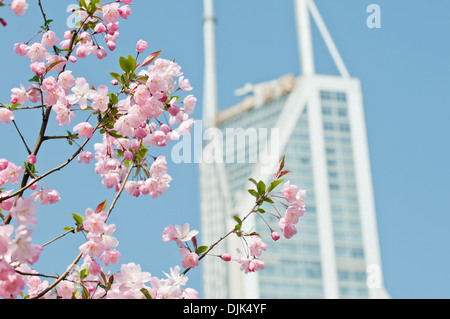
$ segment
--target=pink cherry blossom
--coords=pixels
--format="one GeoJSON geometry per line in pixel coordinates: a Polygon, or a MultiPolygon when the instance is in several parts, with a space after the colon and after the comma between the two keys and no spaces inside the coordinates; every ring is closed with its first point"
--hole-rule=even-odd
{"type": "Polygon", "coordinates": [[[199,293],[195,290],[191,288],[185,288],[187,289],[183,290],[183,299],[199,299],[199,293]]]}
{"type": "Polygon", "coordinates": [[[141,106],[145,104],[146,102],[150,97],[150,92],[146,86],[144,85],[139,85],[136,89],[136,90],[133,97],[136,103],[141,106]]]}
{"type": "Polygon", "coordinates": [[[182,264],[184,268],[194,268],[199,265],[199,256],[195,253],[191,252],[186,248],[182,248],[180,251],[181,256],[183,257],[182,264]]]}
{"type": "Polygon", "coordinates": [[[15,117],[14,112],[6,108],[0,108],[0,122],[7,124],[10,124],[12,120],[13,121],[15,117]]]}
{"type": "Polygon", "coordinates": [[[147,42],[143,40],[139,40],[137,44],[136,51],[137,49],[137,52],[141,53],[146,50],[146,49],[148,45],[148,43],[147,42]]]}
{"type": "Polygon", "coordinates": [[[57,113],[56,120],[59,125],[59,126],[70,125],[71,125],[72,116],[73,117],[75,117],[75,113],[66,105],[62,103],[59,103],[62,101],[60,100],[53,106],[52,110],[56,112],[57,113]]]}
{"type": "Polygon", "coordinates": [[[109,264],[113,264],[113,265],[117,264],[121,256],[120,252],[114,249],[109,249],[105,250],[100,258],[100,260],[106,265],[104,266],[109,266],[109,264]]]}
{"type": "Polygon", "coordinates": [[[21,56],[22,56],[26,55],[27,51],[27,45],[23,43],[15,43],[14,48],[15,53],[21,56]]]}
{"type": "Polygon", "coordinates": [[[0,159],[0,171],[4,170],[8,167],[9,163],[9,161],[5,159],[0,159]]]}
{"type": "Polygon", "coordinates": [[[76,84],[76,80],[74,76],[72,75],[72,71],[68,70],[70,71],[65,71],[60,74],[58,78],[58,85],[64,89],[67,93],[71,88],[71,87],[75,85],[76,84]]]}
{"type": "Polygon", "coordinates": [[[27,0],[14,0],[11,5],[11,8],[16,15],[24,15],[26,10],[28,9],[28,5],[26,1],[27,0]]]}
{"type": "Polygon", "coordinates": [[[184,91],[189,91],[193,90],[188,79],[184,79],[184,78],[182,75],[179,79],[179,88],[184,91]]]}
{"type": "Polygon", "coordinates": [[[78,137],[92,138],[93,134],[93,129],[92,125],[87,122],[83,122],[77,125],[73,128],[74,132],[79,131],[78,135],[80,136],[78,137]]]}
{"type": "Polygon", "coordinates": [[[120,15],[123,19],[128,19],[128,17],[132,12],[131,8],[128,6],[127,5],[120,7],[118,10],[118,11],[120,15]]]}
{"type": "Polygon", "coordinates": [[[20,84],[20,88],[14,88],[11,90],[12,94],[11,97],[11,101],[15,100],[15,103],[12,104],[14,104],[17,103],[21,105],[25,105],[27,101],[28,95],[27,97],[27,92],[22,84],[21,86],[20,84]]]}
{"type": "Polygon", "coordinates": [[[166,174],[167,174],[168,171],[166,157],[164,156],[159,156],[153,163],[151,166],[150,170],[150,174],[154,177],[160,177],[166,174]]]}
{"type": "Polygon", "coordinates": [[[42,96],[42,95],[38,88],[34,85],[30,85],[27,89],[27,93],[29,101],[33,103],[36,103],[40,101],[42,96]]]}
{"type": "Polygon", "coordinates": [[[281,192],[281,193],[286,200],[287,201],[290,203],[294,203],[296,200],[296,195],[298,191],[299,191],[298,186],[290,184],[290,180],[283,185],[281,192]]]}
{"type": "Polygon", "coordinates": [[[300,189],[296,195],[296,202],[300,204],[307,198],[307,191],[303,189],[300,189]]]}
{"type": "Polygon", "coordinates": [[[304,206],[302,206],[298,204],[295,204],[291,205],[286,209],[285,218],[288,223],[293,224],[297,224],[299,220],[299,218],[303,216],[305,212],[304,206]]]}
{"type": "Polygon", "coordinates": [[[46,189],[44,190],[40,190],[34,193],[33,193],[31,197],[34,202],[39,201],[40,205],[51,205],[56,203],[60,200],[60,196],[58,192],[55,190],[46,189]]]}
{"type": "Polygon", "coordinates": [[[46,32],[42,37],[41,43],[46,46],[51,47],[52,47],[58,44],[59,43],[59,39],[57,38],[55,33],[52,31],[50,30],[46,32]]]}
{"type": "Polygon", "coordinates": [[[11,235],[14,231],[14,227],[11,225],[1,225],[0,228],[0,255],[3,255],[7,253],[10,248],[12,241],[11,235]]]}
{"type": "MultiPolygon", "coordinates": [[[[15,199],[14,198],[10,198],[6,200],[4,200],[1,202],[0,203],[0,209],[8,211],[12,208],[15,199]]],[[[5,192],[0,192],[0,198],[5,197],[10,195],[12,191],[3,191],[5,192]]],[[[0,176],[0,185],[2,185],[3,184],[1,180],[1,174],[0,176]]]]}
{"type": "Polygon", "coordinates": [[[35,43],[28,47],[28,51],[26,55],[26,57],[30,59],[32,63],[39,61],[44,61],[47,57],[49,54],[45,46],[40,43],[35,43]]]}
{"type": "Polygon", "coordinates": [[[32,201],[30,198],[19,198],[15,206],[11,208],[10,213],[11,211],[11,216],[17,220],[18,225],[22,225],[26,226],[31,225],[37,225],[37,218],[35,214],[38,208],[32,201]]]}
{"type": "Polygon", "coordinates": [[[12,246],[12,251],[11,258],[14,260],[18,260],[19,262],[33,264],[37,262],[42,251],[42,247],[35,244],[31,244],[32,239],[31,235],[32,231],[31,229],[27,229],[26,226],[19,226],[15,232],[15,238],[14,242],[12,246]]]}
{"type": "Polygon", "coordinates": [[[250,254],[253,256],[261,256],[263,250],[266,251],[268,247],[268,245],[263,242],[260,238],[252,238],[252,239],[248,246],[250,251],[250,254]]]}
{"type": "Polygon", "coordinates": [[[41,88],[43,92],[47,93],[51,93],[59,89],[59,86],[56,81],[54,77],[51,76],[43,80],[41,88]]]}
{"type": "Polygon", "coordinates": [[[58,284],[56,289],[58,296],[64,299],[71,299],[76,289],[74,283],[66,280],[63,280],[58,284]]]}
{"type": "Polygon", "coordinates": [[[12,266],[5,261],[0,260],[0,297],[7,299],[15,299],[22,291],[25,287],[25,282],[19,274],[15,270],[12,266]]]}
{"type": "Polygon", "coordinates": [[[85,213],[86,217],[85,221],[83,223],[83,228],[87,231],[91,232],[95,234],[103,234],[105,231],[107,216],[106,212],[102,212],[96,213],[91,209],[87,209],[85,213]]]}
{"type": "Polygon", "coordinates": [[[234,260],[240,264],[240,270],[247,274],[250,272],[255,272],[265,267],[264,262],[256,258],[249,258],[251,257],[244,255],[238,248],[237,251],[239,256],[238,258],[234,258],[234,260]]]}
{"type": "Polygon", "coordinates": [[[45,65],[45,63],[41,62],[35,62],[30,65],[31,70],[37,75],[40,76],[44,75],[46,73],[47,69],[45,65]]]}
{"type": "Polygon", "coordinates": [[[91,160],[95,159],[94,158],[94,156],[91,152],[87,151],[83,151],[79,154],[78,159],[78,163],[80,163],[84,162],[85,164],[89,164],[91,160]]]}
{"type": "Polygon", "coordinates": [[[21,166],[17,167],[14,163],[10,162],[9,161],[8,166],[5,170],[4,170],[0,172],[0,181],[3,177],[5,185],[7,183],[11,183],[15,185],[19,183],[20,176],[24,173],[25,169],[25,167],[21,166]]]}
{"type": "Polygon", "coordinates": [[[295,226],[288,222],[285,218],[281,218],[279,222],[279,226],[284,235],[286,239],[290,239],[291,238],[297,233],[297,228],[296,230],[295,226]]]}
{"type": "Polygon", "coordinates": [[[122,289],[127,290],[125,289],[139,290],[143,288],[145,283],[149,282],[151,279],[151,274],[147,272],[142,272],[141,266],[134,263],[129,263],[121,266],[120,272],[115,274],[116,283],[121,286],[121,291],[122,289]]]}
{"type": "Polygon", "coordinates": [[[93,99],[92,108],[95,110],[99,110],[100,112],[104,112],[107,110],[108,106],[110,100],[108,96],[108,88],[104,85],[100,85],[96,91],[93,95],[93,99]]]}
{"type": "Polygon", "coordinates": [[[188,95],[188,96],[184,98],[183,105],[184,103],[184,109],[187,114],[193,114],[196,105],[197,99],[192,95],[188,95]]]}
{"type": "Polygon", "coordinates": [[[119,8],[119,4],[117,3],[111,3],[113,4],[105,5],[102,7],[103,21],[108,24],[111,23],[116,23],[119,17],[120,17],[119,8]]]}
{"type": "Polygon", "coordinates": [[[185,242],[189,241],[195,236],[199,233],[197,230],[190,231],[190,225],[185,223],[182,227],[178,225],[174,226],[168,226],[164,229],[163,236],[163,241],[168,242],[176,240],[177,241],[181,242],[185,242]]]}
{"type": "Polygon", "coordinates": [[[152,290],[151,288],[150,293],[153,299],[182,299],[183,295],[179,285],[174,284],[172,280],[168,279],[161,279],[154,277],[151,280],[151,284],[152,290]]]}
{"type": "Polygon", "coordinates": [[[92,98],[95,93],[95,91],[91,90],[88,83],[87,84],[86,79],[82,78],[77,78],[76,81],[76,85],[72,89],[73,94],[67,96],[67,100],[71,105],[75,105],[77,102],[81,108],[84,109],[87,107],[87,100],[92,98]]]}

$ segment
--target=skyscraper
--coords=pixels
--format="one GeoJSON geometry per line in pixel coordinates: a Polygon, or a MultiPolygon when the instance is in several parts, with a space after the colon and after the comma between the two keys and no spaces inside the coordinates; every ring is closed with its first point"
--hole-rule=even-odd
{"type": "MultiPolygon", "coordinates": [[[[281,155],[286,155],[286,167],[292,172],[287,179],[308,191],[307,212],[299,224],[299,234],[291,240],[282,240],[272,245],[262,258],[266,266],[264,270],[250,275],[242,275],[237,265],[210,258],[204,262],[204,298],[388,298],[384,287],[364,114],[362,93],[359,80],[350,76],[328,31],[313,1],[309,0],[295,0],[301,71],[300,76],[287,75],[269,82],[251,85],[238,92],[245,97],[242,102],[218,113],[215,52],[213,0],[205,0],[205,87],[203,123],[205,130],[213,128],[228,137],[231,130],[240,134],[221,142],[217,136],[203,146],[223,150],[222,158],[207,159],[200,163],[202,238],[207,243],[215,241],[233,228],[233,215],[248,212],[252,206],[252,198],[248,194],[248,177],[268,182],[281,155]],[[320,75],[315,73],[310,17],[314,20],[339,72],[340,76],[320,75]]],[[[260,232],[266,242],[272,241],[263,219],[251,219],[256,231],[260,232]]],[[[225,242],[225,249],[231,252],[238,245],[232,239],[225,242]]],[[[267,222],[278,222],[267,217],[267,222]]]]}

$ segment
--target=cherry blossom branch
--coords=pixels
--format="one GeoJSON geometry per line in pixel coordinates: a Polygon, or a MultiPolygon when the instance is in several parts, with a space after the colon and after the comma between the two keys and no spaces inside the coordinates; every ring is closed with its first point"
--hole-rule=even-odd
{"type": "MultiPolygon", "coordinates": [[[[38,299],[42,297],[54,288],[63,280],[67,277],[75,266],[76,266],[83,256],[83,252],[80,252],[79,254],[72,263],[63,274],[56,279],[52,284],[35,296],[30,299],[38,299]]],[[[125,188],[126,182],[129,178],[134,167],[134,165],[130,165],[130,168],[129,168],[126,176],[122,183],[122,184],[111,205],[108,211],[107,212],[107,216],[109,217],[117,202],[123,192],[125,188]]]]}
{"type": "MultiPolygon", "coordinates": [[[[234,228],[209,247],[200,257],[199,255],[199,261],[200,261],[204,258],[219,244],[232,234],[237,232],[238,231],[234,228]]],[[[260,207],[262,203],[258,200],[254,207],[252,209],[242,220],[242,222],[243,222],[249,218],[251,214],[256,213],[258,208],[260,207]]],[[[193,268],[189,267],[181,274],[184,275],[190,271],[193,268]]]]}
{"type": "MultiPolygon", "coordinates": [[[[47,25],[47,21],[48,21],[46,17],[46,15],[42,6],[41,1],[42,0],[38,0],[38,5],[39,7],[44,20],[44,25],[47,25]]],[[[48,26],[47,27],[48,29],[48,26]]]]}
{"type": "Polygon", "coordinates": [[[71,139],[71,137],[67,135],[65,136],[45,136],[44,139],[45,141],[48,140],[65,139],[71,139]]]}
{"type": "Polygon", "coordinates": [[[71,233],[75,233],[77,230],[77,228],[72,228],[61,235],[49,241],[41,246],[43,248],[56,241],[57,240],[62,238],[71,233]]]}
{"type": "MultiPolygon", "coordinates": [[[[27,110],[38,109],[40,109],[47,106],[45,105],[36,105],[38,106],[22,107],[18,107],[14,108],[14,111],[27,110]]],[[[2,104],[0,104],[0,107],[7,108],[7,107],[2,104]]]]}
{"type": "MultiPolygon", "coordinates": [[[[20,197],[23,193],[27,189],[44,178],[62,169],[68,165],[74,160],[76,156],[80,154],[81,152],[91,139],[89,137],[70,158],[65,162],[57,167],[52,169],[40,176],[33,179],[33,181],[26,185],[22,185],[20,189],[14,193],[4,197],[0,198],[0,203],[10,198],[18,196],[20,197]]],[[[9,213],[6,217],[4,221],[3,225],[8,225],[11,221],[11,214],[9,213]]],[[[94,133],[101,126],[101,121],[93,130],[94,133]]],[[[27,172],[24,176],[30,176],[27,172]]]]}

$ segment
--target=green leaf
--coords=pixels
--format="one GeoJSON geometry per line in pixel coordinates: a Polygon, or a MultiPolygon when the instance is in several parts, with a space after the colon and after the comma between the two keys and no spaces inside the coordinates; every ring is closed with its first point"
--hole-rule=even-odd
{"type": "Polygon", "coordinates": [[[127,61],[128,59],[128,63],[130,67],[130,71],[135,72],[136,68],[136,60],[130,55],[129,54],[127,61]]]}
{"type": "Polygon", "coordinates": [[[257,185],[257,183],[255,179],[251,178],[249,178],[250,183],[251,181],[256,187],[257,185]]]}
{"type": "Polygon", "coordinates": [[[80,271],[80,279],[82,279],[86,278],[89,274],[89,268],[86,268],[80,271]]]}
{"type": "Polygon", "coordinates": [[[258,182],[257,187],[258,192],[261,196],[262,195],[265,193],[266,187],[265,183],[263,181],[259,181],[261,182],[258,182]]]}
{"type": "Polygon", "coordinates": [[[196,254],[199,255],[207,251],[208,247],[209,246],[201,246],[196,250],[196,254]]]}
{"type": "Polygon", "coordinates": [[[232,217],[234,218],[234,220],[240,225],[242,225],[242,220],[236,215],[232,217]]]}
{"type": "Polygon", "coordinates": [[[80,9],[81,8],[87,8],[87,4],[86,4],[85,0],[79,0],[80,9]]]}
{"type": "Polygon", "coordinates": [[[84,221],[84,217],[78,214],[72,214],[73,218],[75,221],[77,226],[78,226],[82,225],[84,221]]]}
{"type": "Polygon", "coordinates": [[[32,82],[34,82],[39,83],[40,79],[38,75],[36,75],[27,81],[32,82]]]}
{"type": "Polygon", "coordinates": [[[118,103],[119,101],[117,96],[113,93],[111,93],[108,95],[110,99],[110,101],[112,104],[113,105],[119,104],[118,103]]]}
{"type": "Polygon", "coordinates": [[[268,202],[273,204],[275,202],[273,200],[267,197],[266,196],[263,200],[263,201],[268,202]]]}
{"type": "Polygon", "coordinates": [[[121,82],[121,77],[118,73],[112,72],[109,74],[115,79],[120,82],[121,82]]]}
{"type": "Polygon", "coordinates": [[[119,62],[120,66],[125,73],[130,73],[131,71],[131,66],[129,62],[129,60],[124,57],[120,57],[119,60],[119,62]]]}
{"type": "Polygon", "coordinates": [[[258,212],[262,214],[266,213],[266,211],[265,210],[260,208],[259,210],[258,208],[258,212]]]}
{"type": "Polygon", "coordinates": [[[273,190],[280,184],[285,180],[283,179],[284,180],[279,180],[272,182],[267,191],[270,193],[273,190]]]}
{"type": "Polygon", "coordinates": [[[113,137],[117,138],[121,138],[123,136],[116,131],[112,130],[107,132],[109,133],[108,134],[113,137]]]}
{"type": "Polygon", "coordinates": [[[259,198],[259,193],[256,191],[252,189],[248,190],[248,192],[253,196],[257,198],[259,198]]]}

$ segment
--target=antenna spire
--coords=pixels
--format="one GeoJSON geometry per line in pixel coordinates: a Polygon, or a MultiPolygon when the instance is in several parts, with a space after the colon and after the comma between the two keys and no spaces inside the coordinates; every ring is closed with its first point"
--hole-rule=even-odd
{"type": "Polygon", "coordinates": [[[300,58],[301,74],[308,76],[308,75],[312,75],[315,73],[314,58],[311,28],[308,6],[306,0],[295,0],[295,7],[297,26],[297,31],[299,50],[300,58]]]}
{"type": "Polygon", "coordinates": [[[203,126],[206,128],[214,126],[216,115],[218,111],[218,100],[217,77],[216,49],[215,42],[215,29],[216,19],[214,15],[213,0],[204,0],[204,52],[205,56],[204,75],[204,86],[203,109],[203,126]]]}

